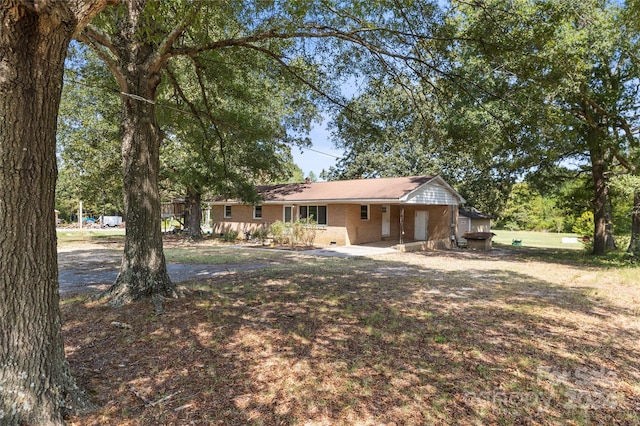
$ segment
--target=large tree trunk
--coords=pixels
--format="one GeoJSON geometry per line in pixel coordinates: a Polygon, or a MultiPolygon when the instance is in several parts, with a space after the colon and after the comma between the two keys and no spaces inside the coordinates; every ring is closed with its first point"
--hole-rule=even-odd
{"type": "Polygon", "coordinates": [[[79,0],[59,2],[0,1],[0,172],[0,425],[30,424],[37,425],[62,424],[65,410],[86,406],[86,400],[75,384],[65,359],[59,305],[57,255],[54,207],[56,175],[56,123],[61,94],[64,61],[68,45],[78,27],[107,5],[103,2],[85,3],[79,0]]]}
{"type": "Polygon", "coordinates": [[[614,237],[613,210],[611,199],[608,192],[608,183],[605,179],[605,183],[607,186],[607,200],[605,206],[605,228],[606,232],[605,241],[605,251],[613,251],[617,249],[614,237]]]}
{"type": "MultiPolygon", "coordinates": [[[[605,255],[607,248],[607,207],[609,195],[609,190],[606,178],[606,158],[604,148],[594,140],[590,145],[590,153],[594,194],[593,206],[594,212],[594,223],[595,227],[594,234],[593,254],[598,255],[605,255]]],[[[597,138],[597,136],[591,133],[590,138],[597,138]]]]}
{"type": "Polygon", "coordinates": [[[201,228],[202,218],[202,195],[198,190],[190,186],[187,191],[185,210],[185,225],[187,229],[187,234],[189,238],[197,240],[202,238],[202,232],[201,228]]]}
{"type": "Polygon", "coordinates": [[[126,225],[125,247],[120,271],[115,283],[106,293],[113,305],[117,306],[131,301],[154,296],[177,297],[176,287],[168,275],[163,250],[161,226],[161,206],[158,183],[160,162],[159,153],[162,136],[155,117],[155,105],[141,99],[154,99],[159,77],[138,64],[134,64],[130,69],[138,70],[128,75],[128,93],[135,96],[122,96],[122,145],[126,225]]]}
{"type": "Polygon", "coordinates": [[[636,188],[634,192],[634,204],[632,212],[631,240],[627,251],[636,255],[640,257],[640,188],[636,188]]]}

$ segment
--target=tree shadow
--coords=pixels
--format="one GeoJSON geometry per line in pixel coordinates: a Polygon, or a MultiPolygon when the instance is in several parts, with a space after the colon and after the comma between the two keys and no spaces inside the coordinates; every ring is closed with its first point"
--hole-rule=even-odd
{"type": "Polygon", "coordinates": [[[165,315],[153,316],[151,307],[141,303],[115,310],[96,304],[71,304],[64,310],[70,362],[80,382],[93,391],[102,408],[97,415],[117,423],[132,418],[138,424],[198,422],[232,424],[290,424],[297,423],[336,424],[415,424],[486,423],[540,423],[574,421],[586,417],[595,423],[637,421],[633,410],[640,406],[640,389],[636,386],[640,353],[636,344],[640,337],[637,302],[623,308],[590,296],[587,289],[558,285],[521,273],[493,268],[452,271],[377,259],[303,259],[300,264],[288,264],[192,284],[189,298],[168,302],[165,315]],[[154,401],[178,392],[162,404],[147,406],[130,391],[132,386],[154,401]],[[111,325],[113,321],[131,324],[133,329],[121,329],[111,325]]]}

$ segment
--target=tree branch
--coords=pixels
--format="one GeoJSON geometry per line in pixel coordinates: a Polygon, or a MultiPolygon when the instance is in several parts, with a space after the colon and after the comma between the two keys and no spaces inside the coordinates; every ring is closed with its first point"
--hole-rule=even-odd
{"type": "Polygon", "coordinates": [[[271,51],[252,44],[246,44],[244,47],[263,53],[274,60],[296,79],[310,88],[315,92],[333,103],[353,113],[353,112],[349,107],[339,100],[334,98],[319,87],[299,74],[294,70],[280,57],[271,51]]]}
{"type": "MultiPolygon", "coordinates": [[[[74,34],[76,36],[87,26],[96,15],[109,6],[119,4],[119,0],[77,0],[71,2],[70,6],[77,20],[76,28],[74,34]]],[[[56,3],[52,1],[51,3],[56,3]]]]}
{"type": "Polygon", "coordinates": [[[91,48],[96,54],[107,66],[113,74],[122,92],[127,92],[127,86],[126,79],[116,59],[118,56],[118,51],[112,43],[108,35],[96,28],[88,25],[81,34],[76,35],[76,39],[91,48]]]}
{"type": "Polygon", "coordinates": [[[166,60],[173,55],[170,53],[176,40],[181,36],[192,23],[200,10],[203,3],[202,1],[197,1],[191,11],[179,24],[174,27],[160,43],[156,52],[149,60],[149,69],[155,72],[159,72],[166,60]]]}

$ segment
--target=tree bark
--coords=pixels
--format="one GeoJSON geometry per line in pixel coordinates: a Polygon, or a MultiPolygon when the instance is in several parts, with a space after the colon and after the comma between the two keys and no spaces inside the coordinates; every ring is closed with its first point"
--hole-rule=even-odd
{"type": "Polygon", "coordinates": [[[605,251],[613,251],[617,249],[614,237],[614,227],[612,214],[613,208],[611,198],[608,193],[608,184],[605,179],[605,184],[607,184],[607,200],[605,206],[605,228],[606,232],[605,239],[605,251]]]}
{"type": "Polygon", "coordinates": [[[627,251],[637,256],[640,256],[640,188],[636,188],[634,192],[634,204],[631,216],[632,216],[631,237],[630,243],[627,251]]]}
{"type": "Polygon", "coordinates": [[[589,139],[590,154],[594,194],[593,206],[594,212],[594,235],[593,254],[598,255],[605,255],[607,248],[607,207],[609,195],[609,190],[606,179],[606,162],[605,149],[597,143],[597,136],[592,132],[587,136],[589,139]]]}
{"type": "Polygon", "coordinates": [[[202,232],[201,228],[202,218],[202,195],[198,190],[190,186],[187,190],[185,213],[185,225],[187,228],[187,234],[189,238],[195,240],[202,239],[202,232]]]}
{"type": "Polygon", "coordinates": [[[64,352],[59,304],[57,255],[54,207],[56,177],[56,123],[61,94],[64,65],[68,44],[78,29],[108,4],[103,1],[25,2],[19,1],[0,2],[0,169],[0,301],[0,425],[30,424],[45,425],[63,424],[64,412],[88,406],[87,401],[74,382],[64,352]]]}
{"type": "Polygon", "coordinates": [[[161,204],[158,185],[160,162],[159,156],[162,133],[156,120],[155,103],[157,87],[160,82],[160,69],[154,69],[154,51],[151,45],[138,40],[139,25],[145,2],[127,4],[128,19],[121,21],[118,26],[119,34],[113,41],[121,55],[118,78],[122,93],[122,118],[121,127],[126,226],[125,244],[122,262],[118,277],[112,287],[103,294],[116,307],[134,300],[158,296],[178,297],[178,290],[168,275],[163,250],[161,223],[161,204]]]}
{"type": "Polygon", "coordinates": [[[155,117],[155,105],[140,99],[155,99],[155,92],[160,76],[149,75],[146,69],[135,64],[138,71],[127,78],[130,83],[126,93],[137,95],[133,97],[123,96],[122,103],[122,121],[121,125],[126,224],[125,246],[120,271],[115,283],[105,294],[115,307],[131,301],[154,296],[177,297],[178,293],[168,274],[163,249],[161,226],[161,204],[158,183],[160,162],[159,153],[162,136],[155,117]]]}

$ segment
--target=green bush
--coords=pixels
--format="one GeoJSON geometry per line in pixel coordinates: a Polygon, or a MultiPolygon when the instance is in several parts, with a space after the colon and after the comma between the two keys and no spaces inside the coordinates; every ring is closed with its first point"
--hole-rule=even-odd
{"type": "Polygon", "coordinates": [[[295,222],[301,224],[301,230],[299,234],[299,242],[306,246],[312,246],[315,240],[317,231],[317,222],[310,218],[306,218],[295,222]]]}
{"type": "Polygon", "coordinates": [[[301,219],[294,222],[289,223],[284,223],[280,221],[276,221],[270,226],[269,231],[273,239],[274,243],[278,244],[289,245],[293,247],[300,244],[307,246],[312,246],[316,236],[317,228],[316,222],[311,219],[301,219]]]}
{"type": "Polygon", "coordinates": [[[279,244],[287,244],[289,241],[289,225],[280,221],[277,221],[270,225],[269,231],[272,237],[274,243],[279,244]]]}
{"type": "Polygon", "coordinates": [[[259,241],[260,243],[264,243],[267,238],[268,238],[269,234],[269,228],[265,226],[261,226],[254,230],[252,234],[252,238],[259,241]]]}
{"type": "Polygon", "coordinates": [[[631,237],[630,235],[615,235],[614,238],[618,250],[622,251],[626,251],[630,245],[631,237]]]}
{"type": "Polygon", "coordinates": [[[233,229],[229,229],[224,232],[223,236],[223,240],[226,242],[233,242],[237,240],[239,235],[238,231],[232,230],[233,229]]]}

